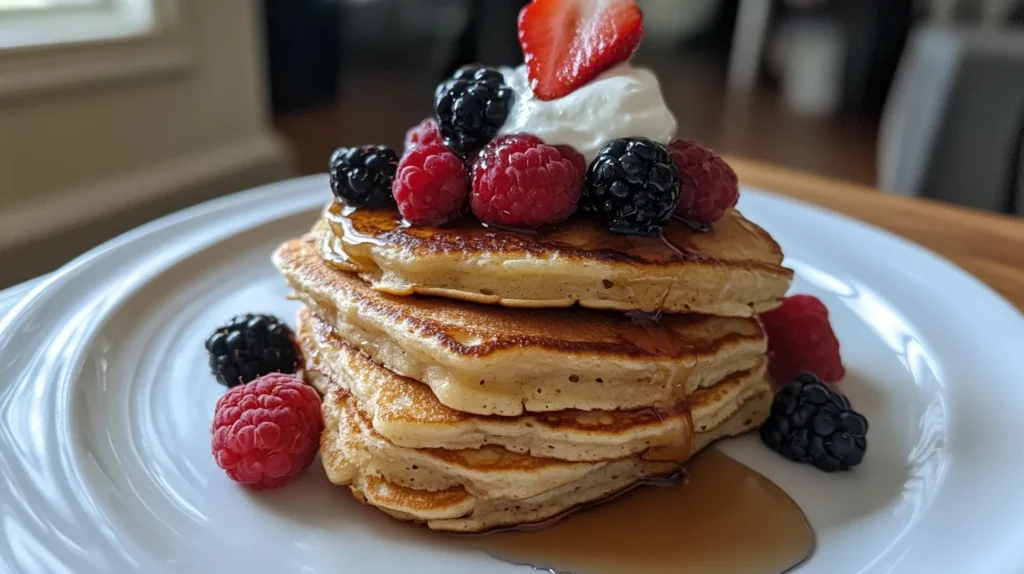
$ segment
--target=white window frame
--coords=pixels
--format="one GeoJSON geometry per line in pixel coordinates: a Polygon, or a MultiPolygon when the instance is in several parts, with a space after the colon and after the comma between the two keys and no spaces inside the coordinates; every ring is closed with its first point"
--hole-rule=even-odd
{"type": "Polygon", "coordinates": [[[93,5],[17,10],[0,13],[0,100],[99,82],[178,71],[187,68],[191,60],[178,0],[103,0],[93,5]]]}

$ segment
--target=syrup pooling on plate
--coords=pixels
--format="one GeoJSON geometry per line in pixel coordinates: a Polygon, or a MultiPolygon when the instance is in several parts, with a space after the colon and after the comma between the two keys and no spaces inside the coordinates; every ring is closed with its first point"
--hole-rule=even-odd
{"type": "Polygon", "coordinates": [[[691,460],[685,480],[665,486],[663,478],[658,485],[664,488],[640,488],[618,498],[611,504],[589,507],[554,524],[545,523],[542,529],[528,528],[515,532],[504,532],[460,541],[512,564],[527,565],[539,571],[572,574],[676,574],[682,572],[713,572],[721,574],[779,574],[796,566],[812,555],[816,538],[802,510],[780,488],[760,474],[716,450],[709,450],[691,460]]]}

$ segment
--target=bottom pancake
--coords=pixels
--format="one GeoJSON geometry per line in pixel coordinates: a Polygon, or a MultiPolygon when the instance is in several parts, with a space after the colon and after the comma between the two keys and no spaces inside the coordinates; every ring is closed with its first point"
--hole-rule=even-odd
{"type": "Polygon", "coordinates": [[[365,473],[380,476],[406,487],[437,491],[461,486],[472,495],[484,498],[522,499],[537,495],[563,484],[574,482],[606,465],[608,461],[576,462],[512,452],[499,446],[491,445],[476,449],[451,450],[445,449],[414,449],[396,446],[374,430],[369,419],[358,407],[351,395],[331,392],[324,398],[324,428],[337,431],[331,440],[340,441],[346,457],[365,473]]]}
{"type": "MultiPolygon", "coordinates": [[[[307,371],[306,378],[325,394],[322,408],[326,430],[336,432],[334,440],[342,441],[346,456],[366,473],[380,476],[401,486],[434,491],[462,486],[472,495],[484,498],[519,499],[528,498],[582,478],[615,461],[637,455],[646,461],[683,462],[692,455],[694,435],[693,428],[705,429],[717,427],[734,414],[744,402],[765,392],[769,387],[763,373],[747,381],[737,390],[729,379],[710,389],[703,389],[692,397],[692,423],[689,411],[684,412],[686,430],[676,443],[659,445],[627,455],[587,461],[561,459],[556,455],[538,456],[492,444],[476,448],[410,448],[396,444],[378,431],[360,400],[343,386],[328,380],[319,371],[307,371]]],[[[614,418],[614,413],[603,413],[603,417],[614,418]]]]}
{"type": "MultiPolygon", "coordinates": [[[[634,457],[609,462],[570,482],[530,497],[521,499],[483,498],[470,493],[465,487],[456,486],[440,490],[421,490],[389,481],[360,465],[358,453],[351,452],[339,435],[337,428],[330,428],[324,433],[321,450],[325,468],[332,482],[349,486],[355,496],[364,503],[377,507],[395,518],[422,523],[435,530],[457,532],[482,532],[497,528],[540,522],[560,515],[576,507],[605,499],[651,477],[670,474],[680,467],[677,463],[649,461],[634,457]]],[[[744,433],[760,425],[768,414],[773,395],[769,388],[744,402],[722,424],[695,434],[691,456],[719,439],[744,433]]]]}

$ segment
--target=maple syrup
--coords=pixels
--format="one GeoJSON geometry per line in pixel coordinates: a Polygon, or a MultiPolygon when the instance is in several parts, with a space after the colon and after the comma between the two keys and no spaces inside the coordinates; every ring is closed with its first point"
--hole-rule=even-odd
{"type": "Polygon", "coordinates": [[[698,455],[688,463],[686,480],[655,483],[662,488],[640,487],[608,504],[595,505],[552,524],[464,539],[458,541],[512,564],[530,566],[539,571],[572,574],[665,574],[669,573],[778,574],[797,566],[812,554],[816,538],[803,512],[787,494],[765,477],[713,448],[698,455]]]}
{"type": "Polygon", "coordinates": [[[710,224],[702,223],[686,219],[678,215],[674,214],[671,217],[672,220],[677,221],[700,233],[710,233],[712,230],[710,224]]]}
{"type": "Polygon", "coordinates": [[[497,250],[512,248],[528,251],[567,248],[615,259],[638,260],[655,263],[661,262],[699,260],[702,256],[692,243],[695,236],[703,234],[692,228],[691,224],[675,219],[668,221],[659,236],[641,236],[610,233],[596,221],[579,216],[561,224],[545,226],[535,230],[523,230],[485,224],[473,218],[458,219],[439,225],[408,225],[394,209],[374,208],[354,208],[334,201],[323,214],[343,247],[355,248],[366,245],[429,243],[434,246],[451,245],[469,251],[474,249],[497,250]]]}

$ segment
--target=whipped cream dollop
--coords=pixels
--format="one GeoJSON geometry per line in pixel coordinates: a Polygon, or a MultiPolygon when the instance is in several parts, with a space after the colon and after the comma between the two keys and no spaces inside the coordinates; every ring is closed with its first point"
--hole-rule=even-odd
{"type": "Polygon", "coordinates": [[[506,83],[516,92],[513,107],[498,135],[529,133],[540,138],[550,145],[570,145],[581,153],[589,164],[605,144],[615,139],[625,137],[644,137],[666,145],[675,137],[677,126],[676,120],[665,104],[657,78],[650,70],[632,67],[627,61],[606,71],[592,81],[566,96],[555,100],[545,101],[535,97],[530,87],[525,65],[514,68],[502,68],[506,83]]]}

